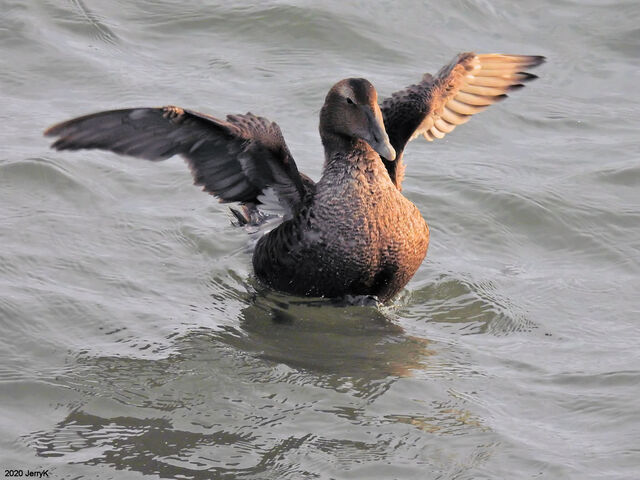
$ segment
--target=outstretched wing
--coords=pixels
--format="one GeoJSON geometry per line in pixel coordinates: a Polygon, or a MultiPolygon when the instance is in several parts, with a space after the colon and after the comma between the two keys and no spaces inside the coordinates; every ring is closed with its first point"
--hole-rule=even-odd
{"type": "Polygon", "coordinates": [[[468,121],[472,115],[507,97],[507,92],[522,88],[524,83],[538,77],[522,70],[534,67],[544,62],[545,58],[541,56],[461,53],[450,64],[442,68],[435,77],[426,73],[421,82],[394,93],[383,101],[381,108],[386,130],[398,156],[394,162],[384,161],[393,181],[400,187],[403,168],[401,162],[403,150],[408,142],[420,135],[431,141],[437,138],[442,138],[456,127],[468,121]]]}
{"type": "Polygon", "coordinates": [[[200,113],[171,106],[157,108],[142,108],[105,111],[73,119],[53,126],[45,131],[45,135],[59,137],[51,146],[58,150],[102,149],[121,154],[157,161],[179,154],[185,158],[192,172],[196,184],[225,202],[259,203],[258,198],[267,188],[272,187],[282,202],[292,210],[296,209],[312,191],[314,187],[313,181],[299,172],[277,124],[266,119],[249,113],[242,115],[229,115],[225,121],[200,113]]]}

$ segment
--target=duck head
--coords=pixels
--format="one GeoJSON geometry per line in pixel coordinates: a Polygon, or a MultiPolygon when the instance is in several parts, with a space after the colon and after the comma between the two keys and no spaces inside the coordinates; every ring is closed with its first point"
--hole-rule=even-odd
{"type": "Polygon", "coordinates": [[[362,78],[348,78],[340,81],[332,87],[326,97],[320,116],[320,132],[325,148],[333,141],[341,139],[351,142],[358,139],[366,142],[382,157],[391,161],[395,159],[396,153],[390,142],[385,128],[382,114],[377,102],[377,92],[370,82],[362,78]]]}

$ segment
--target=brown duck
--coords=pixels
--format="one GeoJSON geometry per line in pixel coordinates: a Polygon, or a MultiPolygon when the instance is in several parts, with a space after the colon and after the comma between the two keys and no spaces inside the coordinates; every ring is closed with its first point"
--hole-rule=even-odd
{"type": "Polygon", "coordinates": [[[283,222],[259,239],[254,251],[253,264],[256,276],[272,288],[297,295],[336,297],[351,295],[372,295],[385,303],[399,292],[412,277],[425,257],[429,242],[429,230],[417,207],[401,194],[404,166],[402,160],[406,143],[421,134],[429,141],[441,138],[471,117],[536,77],[523,70],[543,63],[545,57],[535,56],[463,53],[433,76],[426,73],[420,82],[395,93],[379,105],[376,91],[368,80],[355,78],[342,80],[331,88],[321,109],[319,131],[325,151],[324,172],[317,184],[299,171],[277,124],[254,114],[230,115],[224,121],[202,113],[175,107],[122,109],[97,113],[77,118],[52,126],[44,135],[59,137],[52,146],[56,150],[102,149],[150,160],[162,160],[178,154],[185,158],[198,185],[224,202],[240,202],[243,211],[232,210],[241,224],[258,224],[262,217],[258,209],[265,192],[272,189],[286,212],[283,222]]]}

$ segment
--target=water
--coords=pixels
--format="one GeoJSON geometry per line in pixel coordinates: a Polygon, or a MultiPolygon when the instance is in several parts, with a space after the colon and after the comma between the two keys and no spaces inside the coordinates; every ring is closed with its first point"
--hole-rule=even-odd
{"type": "Polygon", "coordinates": [[[1,1],[0,6],[0,97],[2,101],[0,171],[0,468],[49,471],[52,478],[450,479],[515,478],[635,479],[640,475],[640,352],[639,348],[640,230],[639,95],[640,5],[637,1],[449,2],[239,2],[1,1]],[[326,89],[344,76],[366,76],[384,96],[437,69],[464,50],[547,55],[548,62],[535,71],[541,78],[438,142],[415,141],[407,148],[405,194],[420,207],[432,230],[429,256],[403,293],[388,307],[343,306],[306,300],[266,291],[252,277],[245,233],[232,227],[227,208],[194,188],[188,170],[179,158],[158,165],[101,152],[52,152],[40,132],[52,123],[77,115],[117,107],[175,104],[219,115],[251,111],[278,121],[301,170],[318,179],[323,158],[316,125],[326,89]]]}

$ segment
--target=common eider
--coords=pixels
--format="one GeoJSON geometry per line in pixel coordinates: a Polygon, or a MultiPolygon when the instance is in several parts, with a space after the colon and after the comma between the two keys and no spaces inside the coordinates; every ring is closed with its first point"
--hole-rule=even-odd
{"type": "Polygon", "coordinates": [[[282,223],[260,238],[253,253],[253,266],[257,278],[274,289],[297,295],[331,297],[368,295],[387,303],[410,281],[426,255],[429,242],[429,229],[418,208],[400,193],[404,170],[403,153],[408,142],[421,134],[429,141],[442,138],[471,117],[537,76],[523,71],[541,64],[545,57],[536,56],[462,53],[434,76],[426,73],[420,82],[394,93],[379,104],[376,89],[364,78],[343,79],[329,90],[320,114],[319,130],[325,153],[323,174],[317,183],[299,171],[277,124],[254,114],[229,115],[223,120],[201,113],[173,106],[105,111],[62,122],[47,129],[44,135],[58,137],[51,147],[58,150],[101,149],[150,160],[163,160],[178,154],[186,159],[197,185],[224,202],[240,202],[242,210],[232,210],[241,224],[259,223],[262,217],[258,208],[266,191],[273,190],[285,211],[282,223]]]}

